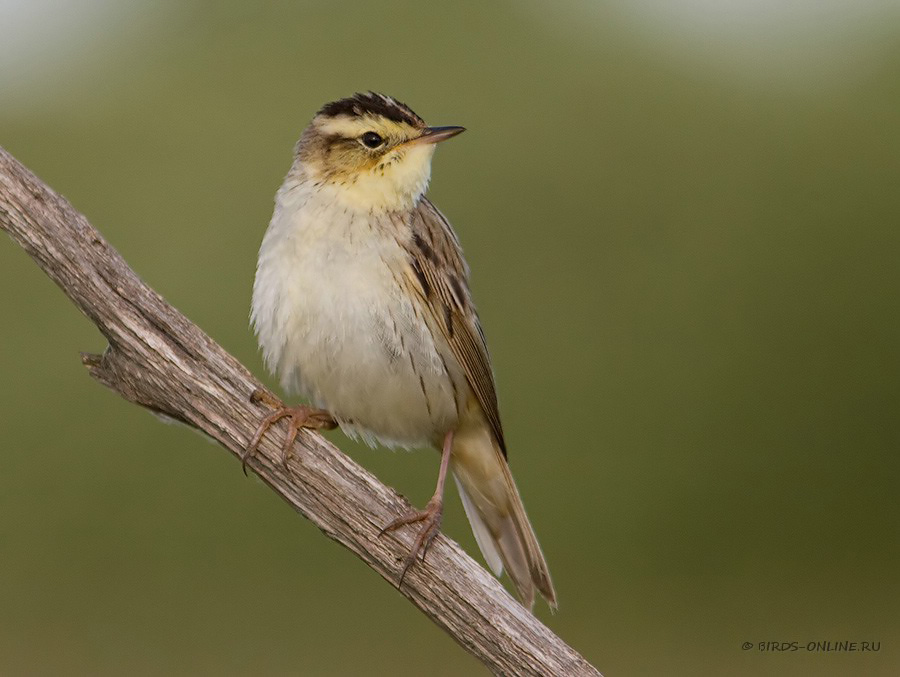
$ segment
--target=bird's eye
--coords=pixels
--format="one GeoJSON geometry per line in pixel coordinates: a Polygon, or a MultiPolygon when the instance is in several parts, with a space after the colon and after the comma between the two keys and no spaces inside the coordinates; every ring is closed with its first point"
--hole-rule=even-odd
{"type": "Polygon", "coordinates": [[[375,132],[370,131],[363,134],[360,138],[363,144],[370,149],[375,149],[382,145],[384,142],[383,138],[375,132]]]}

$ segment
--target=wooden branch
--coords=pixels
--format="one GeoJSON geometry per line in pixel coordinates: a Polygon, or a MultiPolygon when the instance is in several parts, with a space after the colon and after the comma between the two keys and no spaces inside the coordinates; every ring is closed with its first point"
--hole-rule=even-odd
{"type": "MultiPolygon", "coordinates": [[[[237,456],[267,409],[249,402],[250,393],[262,386],[240,363],[142,281],[82,215],[0,147],[0,227],[11,235],[104,335],[109,343],[103,355],[82,355],[90,375],[126,399],[203,431],[237,456]]],[[[599,675],[595,669],[510,596],[496,580],[449,539],[440,535],[429,550],[427,560],[410,568],[400,592],[495,673],[514,675],[599,675]]],[[[279,436],[267,435],[250,465],[269,487],[334,540],[344,545],[396,587],[400,562],[413,543],[410,529],[379,537],[379,528],[410,508],[407,502],[319,435],[303,431],[287,471],[279,464],[279,436]]]]}

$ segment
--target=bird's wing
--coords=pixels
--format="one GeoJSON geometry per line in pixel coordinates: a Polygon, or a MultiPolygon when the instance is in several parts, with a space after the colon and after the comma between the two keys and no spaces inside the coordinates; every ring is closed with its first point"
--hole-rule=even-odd
{"type": "Polygon", "coordinates": [[[435,323],[440,329],[454,356],[462,367],[468,382],[482,409],[502,452],[506,457],[506,449],[500,419],[492,367],[485,339],[468,286],[468,268],[463,258],[459,241],[447,220],[427,198],[422,198],[413,213],[411,239],[407,244],[412,274],[435,323]]]}

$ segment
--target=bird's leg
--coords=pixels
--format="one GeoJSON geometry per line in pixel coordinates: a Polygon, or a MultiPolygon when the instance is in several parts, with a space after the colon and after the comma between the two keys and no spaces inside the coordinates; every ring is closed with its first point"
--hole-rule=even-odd
{"type": "Polygon", "coordinates": [[[263,436],[272,425],[283,418],[289,418],[288,425],[288,430],[282,446],[281,461],[285,468],[292,453],[293,444],[300,428],[304,428],[317,430],[322,429],[332,429],[336,427],[337,423],[331,414],[326,411],[302,405],[288,407],[265,391],[257,389],[251,395],[250,400],[254,403],[263,402],[276,410],[261,420],[254,434],[241,457],[243,473],[247,475],[247,462],[254,455],[263,436]]]}
{"type": "Polygon", "coordinates": [[[435,492],[423,511],[412,511],[392,521],[383,528],[379,535],[392,531],[402,526],[419,522],[424,522],[408,556],[405,558],[398,586],[401,586],[407,571],[421,551],[423,562],[429,546],[440,530],[443,512],[443,499],[444,487],[450,459],[453,437],[453,430],[446,434],[443,444],[441,463],[435,492]]]}

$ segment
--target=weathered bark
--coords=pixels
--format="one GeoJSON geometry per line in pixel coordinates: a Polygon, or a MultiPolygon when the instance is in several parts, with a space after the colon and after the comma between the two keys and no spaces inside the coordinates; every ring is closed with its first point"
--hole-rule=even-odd
{"type": "MultiPolygon", "coordinates": [[[[75,209],[0,147],[0,226],[11,235],[104,335],[109,343],[103,355],[82,355],[90,375],[126,399],[202,431],[239,456],[259,420],[268,410],[249,401],[250,393],[262,386],[241,364],[137,277],[122,258],[75,209]]],[[[596,670],[507,594],[499,582],[446,537],[440,535],[429,550],[427,560],[410,568],[400,592],[495,673],[515,675],[598,675],[596,670]]],[[[266,435],[250,466],[271,488],[330,537],[344,545],[396,587],[400,561],[409,550],[415,530],[406,529],[379,538],[379,528],[411,507],[404,499],[317,434],[302,431],[287,471],[280,464],[278,435],[266,435]]]]}

